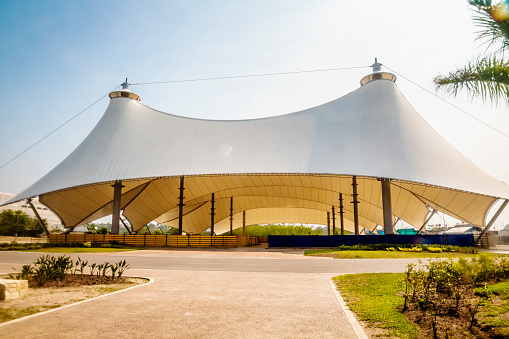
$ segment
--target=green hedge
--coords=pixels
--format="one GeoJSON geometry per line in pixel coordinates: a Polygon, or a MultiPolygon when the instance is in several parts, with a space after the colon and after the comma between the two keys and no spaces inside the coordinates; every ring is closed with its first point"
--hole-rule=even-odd
{"type": "Polygon", "coordinates": [[[425,244],[367,244],[365,245],[360,245],[348,246],[342,245],[338,247],[338,250],[358,250],[369,251],[394,249],[395,250],[403,250],[408,249],[410,250],[418,248],[423,251],[438,252],[437,248],[444,252],[450,252],[473,253],[473,254],[477,253],[477,248],[473,247],[464,247],[449,245],[425,244]]]}
{"type": "Polygon", "coordinates": [[[119,248],[127,246],[125,245],[119,245],[116,243],[104,244],[91,242],[93,243],[73,242],[68,242],[66,243],[5,243],[0,243],[0,251],[25,250],[31,250],[44,248],[65,247],[83,247],[106,248],[119,248]]]}

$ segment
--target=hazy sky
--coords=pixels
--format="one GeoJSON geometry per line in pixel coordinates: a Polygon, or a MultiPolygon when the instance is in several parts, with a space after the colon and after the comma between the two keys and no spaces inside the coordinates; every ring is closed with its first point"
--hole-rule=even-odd
{"type": "MultiPolygon", "coordinates": [[[[474,40],[476,28],[472,23],[472,13],[465,0],[393,1],[308,0],[228,1],[19,1],[0,0],[0,166],[120,84],[127,76],[131,83],[215,77],[371,65],[376,57],[383,64],[433,92],[432,78],[441,73],[446,73],[481,55],[485,48],[474,40]]],[[[133,86],[132,90],[141,96],[143,102],[159,110],[184,116],[214,119],[241,119],[278,115],[315,106],[342,96],[358,88],[360,79],[372,71],[368,67],[360,69],[254,78],[133,86]]],[[[430,125],[476,164],[500,180],[509,182],[509,138],[500,135],[399,76],[396,83],[405,96],[430,125]]],[[[66,126],[14,161],[0,170],[0,192],[18,193],[36,181],[60,162],[85,138],[103,114],[109,101],[105,98],[66,126]]],[[[444,98],[509,135],[509,112],[506,104],[496,107],[463,96],[444,98]]]]}

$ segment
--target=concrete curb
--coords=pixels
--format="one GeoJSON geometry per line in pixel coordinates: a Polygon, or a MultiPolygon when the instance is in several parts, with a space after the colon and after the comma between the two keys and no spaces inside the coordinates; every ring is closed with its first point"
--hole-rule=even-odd
{"type": "Polygon", "coordinates": [[[146,286],[151,284],[155,281],[153,278],[141,277],[129,277],[134,278],[149,279],[149,282],[124,289],[92,298],[84,300],[74,303],[66,305],[56,308],[41,312],[30,315],[16,319],[2,323],[0,323],[0,328],[7,325],[23,321],[32,318],[50,313],[61,310],[66,308],[73,307],[79,305],[105,297],[120,293],[140,287],[146,286]]]}
{"type": "Polygon", "coordinates": [[[340,305],[344,312],[354,331],[359,339],[368,339],[368,338],[363,329],[355,317],[352,311],[350,311],[348,307],[344,301],[342,297],[338,291],[333,281],[329,280],[330,285],[340,305]]]}

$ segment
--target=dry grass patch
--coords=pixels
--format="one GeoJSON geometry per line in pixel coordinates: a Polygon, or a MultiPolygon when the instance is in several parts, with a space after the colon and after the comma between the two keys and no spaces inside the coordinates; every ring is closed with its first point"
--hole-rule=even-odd
{"type": "Polygon", "coordinates": [[[66,284],[51,284],[41,287],[30,287],[26,296],[22,298],[4,301],[0,301],[0,323],[1,323],[48,310],[77,302],[131,287],[148,282],[148,279],[123,277],[122,279],[104,283],[99,281],[95,284],[88,285],[87,279],[82,280],[66,279],[66,284]]]}

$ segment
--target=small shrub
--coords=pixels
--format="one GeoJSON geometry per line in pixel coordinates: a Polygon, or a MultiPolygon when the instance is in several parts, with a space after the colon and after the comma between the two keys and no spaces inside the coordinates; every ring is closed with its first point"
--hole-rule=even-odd
{"type": "Polygon", "coordinates": [[[435,253],[440,253],[442,252],[442,248],[436,247],[428,247],[428,252],[435,253]]]}

